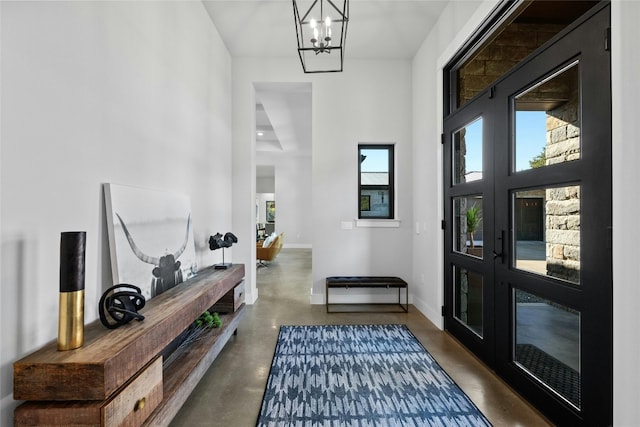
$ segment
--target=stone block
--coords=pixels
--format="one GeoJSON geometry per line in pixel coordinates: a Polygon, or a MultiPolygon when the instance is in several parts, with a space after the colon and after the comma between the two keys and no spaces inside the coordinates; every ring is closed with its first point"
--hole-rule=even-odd
{"type": "Polygon", "coordinates": [[[580,133],[580,128],[577,126],[573,124],[568,124],[567,127],[567,136],[568,138],[572,138],[579,137],[580,133]]]}
{"type": "Polygon", "coordinates": [[[485,68],[485,61],[475,59],[464,66],[460,70],[461,76],[478,75],[486,75],[485,68]]]}
{"type": "Polygon", "coordinates": [[[467,76],[465,79],[465,91],[468,90],[473,91],[477,93],[487,88],[495,79],[495,77],[485,76],[467,76]]]}
{"type": "Polygon", "coordinates": [[[556,128],[551,131],[551,142],[553,143],[557,143],[563,141],[567,139],[567,130],[566,126],[561,126],[556,128]]]}
{"type": "Polygon", "coordinates": [[[579,199],[569,199],[567,200],[548,200],[545,207],[547,216],[548,215],[566,216],[573,214],[579,214],[580,208],[580,203],[579,199]]]}
{"type": "Polygon", "coordinates": [[[532,48],[533,51],[537,46],[537,40],[535,36],[532,37],[531,33],[528,31],[514,31],[510,29],[507,29],[500,34],[494,41],[494,44],[501,46],[526,46],[532,48]]]}
{"type": "Polygon", "coordinates": [[[564,246],[560,245],[554,245],[553,248],[552,254],[552,258],[557,259],[564,259],[564,246]]]}
{"type": "Polygon", "coordinates": [[[564,247],[564,258],[568,260],[578,261],[579,263],[580,259],[580,249],[579,247],[571,246],[568,245],[564,247]]]}
{"type": "Polygon", "coordinates": [[[546,238],[548,243],[555,244],[565,245],[580,246],[580,232],[576,230],[547,230],[547,234],[546,238]]]}
{"type": "Polygon", "coordinates": [[[567,222],[567,217],[563,216],[547,215],[546,218],[546,229],[564,230],[568,229],[567,222]]]}
{"type": "Polygon", "coordinates": [[[561,260],[547,259],[547,275],[558,278],[570,281],[575,283],[579,283],[579,275],[580,267],[579,262],[574,261],[570,260],[561,260]]]}
{"type": "Polygon", "coordinates": [[[566,222],[565,222],[567,229],[572,230],[579,230],[580,228],[580,215],[570,215],[565,217],[566,218],[566,222]]]}
{"type": "Polygon", "coordinates": [[[572,138],[559,141],[547,145],[546,150],[546,158],[552,158],[560,156],[565,156],[569,154],[579,153],[580,149],[580,138],[572,138]]]}
{"type": "Polygon", "coordinates": [[[560,118],[547,114],[546,119],[546,127],[548,131],[549,131],[562,126],[566,126],[567,124],[565,121],[560,119],[560,118]]]}

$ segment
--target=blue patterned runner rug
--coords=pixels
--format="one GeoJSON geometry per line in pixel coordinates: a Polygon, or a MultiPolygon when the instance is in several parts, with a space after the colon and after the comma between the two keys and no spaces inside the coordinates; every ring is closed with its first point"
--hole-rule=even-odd
{"type": "Polygon", "coordinates": [[[405,325],[338,325],[334,326],[281,326],[280,332],[262,404],[257,426],[332,426],[395,426],[492,426],[484,416],[419,342],[405,325]]]}

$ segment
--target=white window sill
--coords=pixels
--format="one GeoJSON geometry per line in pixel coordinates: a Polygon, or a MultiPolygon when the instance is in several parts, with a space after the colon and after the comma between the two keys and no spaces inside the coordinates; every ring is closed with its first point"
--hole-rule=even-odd
{"type": "Polygon", "coordinates": [[[396,219],[355,219],[356,227],[363,228],[399,228],[401,221],[396,219]]]}

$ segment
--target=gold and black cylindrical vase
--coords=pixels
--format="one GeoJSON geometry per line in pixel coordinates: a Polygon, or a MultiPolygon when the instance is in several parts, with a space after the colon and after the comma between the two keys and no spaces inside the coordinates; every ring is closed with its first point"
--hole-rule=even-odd
{"type": "Polygon", "coordinates": [[[85,254],[86,232],[62,232],[61,236],[60,249],[60,285],[59,308],[58,339],[58,350],[71,350],[82,346],[84,339],[84,299],[85,277],[85,254]]]}

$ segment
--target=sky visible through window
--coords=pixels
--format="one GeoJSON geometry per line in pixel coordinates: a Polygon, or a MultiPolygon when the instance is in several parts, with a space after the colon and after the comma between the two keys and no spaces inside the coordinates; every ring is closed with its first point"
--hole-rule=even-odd
{"type": "Polygon", "coordinates": [[[366,156],[366,158],[361,164],[361,172],[388,172],[388,167],[389,163],[388,156],[388,151],[385,147],[385,149],[362,149],[361,154],[366,156]]]}
{"type": "MultiPolygon", "coordinates": [[[[516,111],[516,171],[530,169],[529,161],[538,156],[546,145],[546,113],[543,111],[516,111]]],[[[466,131],[465,138],[467,151],[466,156],[466,169],[467,173],[475,171],[482,171],[482,155],[481,151],[482,147],[482,120],[477,120],[466,127],[466,131]]]]}

